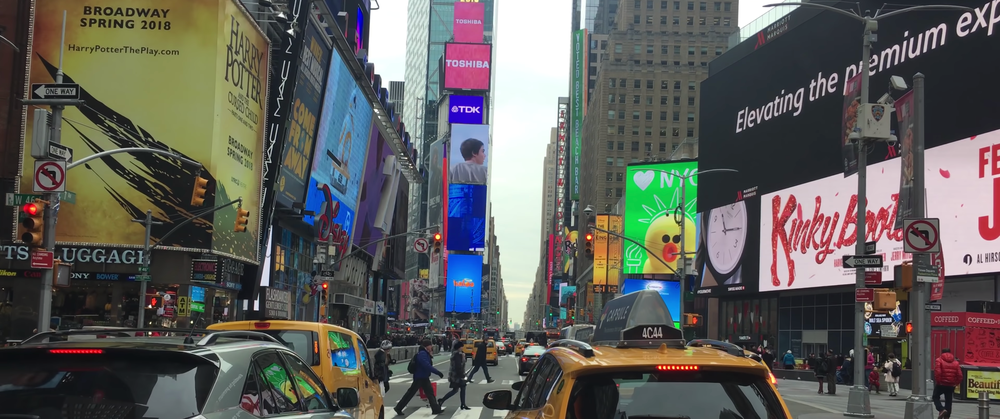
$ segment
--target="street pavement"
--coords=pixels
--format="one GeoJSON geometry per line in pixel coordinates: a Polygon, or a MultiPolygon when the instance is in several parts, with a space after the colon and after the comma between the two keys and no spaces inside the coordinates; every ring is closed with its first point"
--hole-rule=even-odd
{"type": "MultiPolygon", "coordinates": [[[[845,418],[843,414],[846,410],[850,388],[844,385],[837,385],[836,395],[817,394],[818,388],[818,383],[814,381],[783,379],[778,380],[778,390],[795,419],[820,419],[845,418]]],[[[906,401],[910,395],[910,391],[901,389],[896,397],[890,397],[885,390],[880,395],[872,392],[870,396],[872,412],[876,419],[903,419],[906,401]]],[[[951,418],[956,419],[969,419],[978,418],[978,407],[975,401],[964,401],[954,400],[951,418]]],[[[994,403],[990,418],[1000,418],[1000,408],[994,403]]],[[[937,418],[937,413],[933,411],[933,417],[937,418]]]]}

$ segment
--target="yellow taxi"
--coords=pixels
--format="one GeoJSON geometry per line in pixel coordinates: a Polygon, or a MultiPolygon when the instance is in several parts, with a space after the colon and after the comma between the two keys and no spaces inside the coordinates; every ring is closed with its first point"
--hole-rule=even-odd
{"type": "MultiPolygon", "coordinates": [[[[491,339],[486,342],[486,363],[489,365],[498,365],[498,356],[495,341],[491,339]]],[[[473,346],[472,358],[476,358],[475,357],[477,350],[477,346],[473,346]]],[[[479,340],[475,340],[476,345],[483,341],[479,340]]]]}
{"type": "Polygon", "coordinates": [[[590,344],[575,340],[560,340],[545,352],[526,378],[512,386],[512,390],[497,390],[486,393],[483,399],[484,407],[497,410],[509,410],[506,419],[568,418],[575,419],[682,418],[748,418],[791,419],[791,415],[775,386],[775,379],[766,366],[734,350],[735,346],[724,342],[704,340],[685,342],[681,330],[674,328],[667,307],[656,291],[644,290],[617,298],[608,303],[595,330],[590,344]]]}
{"type": "Polygon", "coordinates": [[[466,339],[463,346],[462,351],[465,354],[466,358],[471,358],[474,351],[475,345],[480,341],[473,339],[466,339]]]}
{"type": "Polygon", "coordinates": [[[524,351],[524,349],[526,345],[526,341],[522,340],[519,340],[516,344],[514,352],[515,356],[521,356],[521,355],[524,351]]]}
{"type": "Polygon", "coordinates": [[[355,419],[384,419],[383,398],[378,384],[374,378],[374,361],[370,358],[364,342],[359,335],[352,331],[335,325],[310,322],[278,320],[265,320],[263,321],[239,321],[214,324],[209,326],[209,330],[241,330],[263,332],[276,338],[294,351],[313,368],[328,390],[348,387],[357,389],[360,403],[358,407],[348,410],[355,419]]]}

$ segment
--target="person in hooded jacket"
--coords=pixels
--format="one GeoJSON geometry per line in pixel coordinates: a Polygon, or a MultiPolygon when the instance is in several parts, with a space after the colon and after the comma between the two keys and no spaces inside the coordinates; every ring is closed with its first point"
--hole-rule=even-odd
{"type": "Polygon", "coordinates": [[[420,347],[412,362],[415,362],[416,368],[412,375],[412,382],[410,386],[399,401],[394,410],[399,416],[405,416],[403,410],[412,398],[418,391],[422,390],[426,396],[432,410],[432,414],[437,415],[443,413],[437,401],[430,379],[431,374],[438,375],[441,379],[445,375],[433,366],[431,352],[433,348],[432,340],[425,339],[420,342],[420,347]]]}
{"type": "Polygon", "coordinates": [[[935,360],[933,370],[935,384],[932,397],[937,411],[939,419],[949,419],[952,408],[952,399],[956,387],[960,385],[963,375],[960,364],[950,350],[945,347],[939,357],[935,360]],[[944,402],[942,405],[941,398],[942,394],[944,397],[944,402]]]}
{"type": "Polygon", "coordinates": [[[457,392],[460,392],[460,400],[461,404],[460,408],[463,410],[471,410],[466,404],[466,390],[467,382],[465,378],[465,373],[466,359],[465,355],[462,351],[464,344],[460,341],[455,341],[452,348],[452,353],[448,378],[449,383],[451,390],[440,399],[438,400],[438,404],[442,406],[445,401],[451,397],[457,392]]]}
{"type": "Polygon", "coordinates": [[[788,350],[784,356],[782,360],[784,367],[784,369],[789,370],[794,369],[795,365],[795,358],[791,350],[788,350]]]}

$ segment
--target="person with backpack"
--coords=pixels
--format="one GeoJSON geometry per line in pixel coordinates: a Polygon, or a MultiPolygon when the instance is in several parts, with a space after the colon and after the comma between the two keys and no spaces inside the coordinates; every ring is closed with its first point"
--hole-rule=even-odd
{"type": "Polygon", "coordinates": [[[783,355],[782,362],[785,370],[791,370],[795,368],[796,361],[794,356],[791,350],[788,350],[784,356],[783,355]]]}
{"type": "Polygon", "coordinates": [[[388,393],[390,387],[389,382],[392,373],[388,366],[391,364],[391,356],[389,352],[392,348],[392,342],[388,340],[383,340],[380,345],[380,350],[376,352],[374,358],[375,362],[374,369],[374,378],[377,383],[380,383],[383,390],[383,396],[388,393]]]}
{"type": "Polygon", "coordinates": [[[888,355],[888,359],[884,364],[882,370],[883,370],[888,391],[891,397],[897,396],[899,389],[899,381],[902,370],[900,361],[896,359],[895,354],[891,353],[888,355]]]}
{"type": "Polygon", "coordinates": [[[431,340],[427,339],[423,339],[420,343],[420,347],[417,353],[410,361],[407,368],[408,372],[412,374],[413,379],[410,386],[394,408],[395,413],[400,416],[405,416],[403,410],[409,402],[418,391],[423,391],[427,398],[432,410],[432,414],[437,415],[443,413],[443,411],[438,404],[435,392],[430,380],[431,373],[437,375],[441,378],[445,378],[443,374],[433,366],[431,351],[433,351],[433,344],[431,340]]]}
{"type": "Polygon", "coordinates": [[[823,387],[824,381],[828,374],[828,371],[830,367],[827,357],[823,356],[819,358],[816,358],[813,356],[810,357],[810,362],[812,362],[813,366],[814,373],[819,385],[818,388],[818,394],[824,394],[823,387]]]}

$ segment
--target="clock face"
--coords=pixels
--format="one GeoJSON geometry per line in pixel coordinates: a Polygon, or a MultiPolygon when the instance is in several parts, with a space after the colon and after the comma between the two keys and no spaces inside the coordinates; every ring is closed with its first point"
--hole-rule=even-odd
{"type": "Polygon", "coordinates": [[[710,210],[707,235],[708,256],[712,266],[720,275],[729,275],[738,265],[744,250],[747,233],[747,216],[745,203],[741,202],[710,210]]]}

